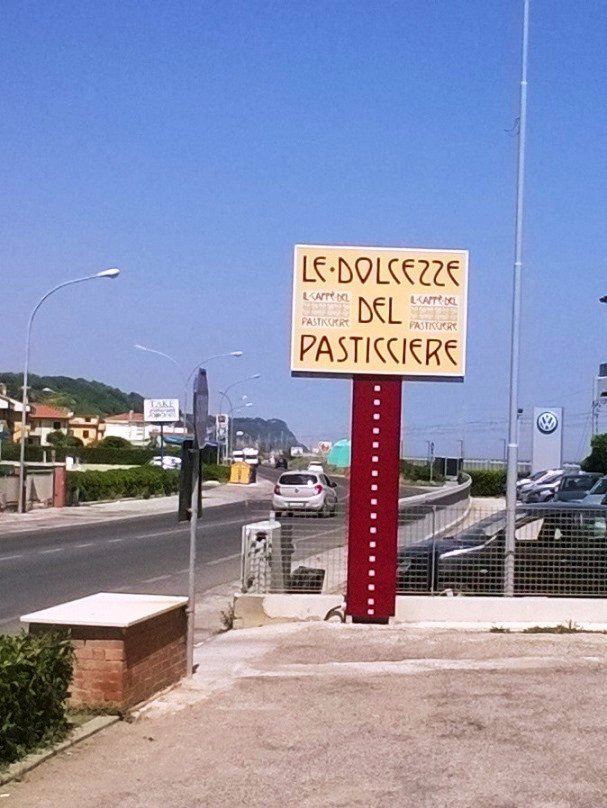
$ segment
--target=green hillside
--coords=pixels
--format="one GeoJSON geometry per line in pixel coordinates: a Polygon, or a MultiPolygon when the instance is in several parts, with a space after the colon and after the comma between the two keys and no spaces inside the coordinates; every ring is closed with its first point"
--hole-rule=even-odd
{"type": "MultiPolygon", "coordinates": [[[[143,411],[143,397],[133,392],[127,393],[97,381],[91,381],[81,378],[76,379],[60,376],[45,376],[29,375],[29,397],[31,401],[67,408],[79,415],[112,415],[131,410],[143,411]]],[[[8,395],[17,399],[21,399],[23,374],[0,373],[0,383],[6,385],[8,395]]]]}

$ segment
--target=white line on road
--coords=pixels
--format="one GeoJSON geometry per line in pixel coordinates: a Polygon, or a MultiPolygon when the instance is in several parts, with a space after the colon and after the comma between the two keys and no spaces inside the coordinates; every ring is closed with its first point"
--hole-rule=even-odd
{"type": "Polygon", "coordinates": [[[108,540],[108,543],[119,543],[123,541],[123,539],[121,538],[116,538],[108,540]]]}
{"type": "Polygon", "coordinates": [[[166,575],[162,575],[142,580],[142,583],[146,584],[149,583],[155,583],[163,580],[167,580],[173,576],[169,574],[164,574],[166,575]]]}
{"type": "Polygon", "coordinates": [[[74,545],[74,547],[79,549],[82,548],[90,547],[95,545],[95,542],[88,542],[86,543],[82,543],[74,545]]]}
{"type": "Polygon", "coordinates": [[[224,562],[233,560],[241,557],[241,553],[236,553],[238,554],[234,554],[207,562],[202,566],[212,566],[217,565],[224,562]]]}
{"type": "Polygon", "coordinates": [[[5,561],[22,558],[24,554],[14,554],[16,555],[12,555],[0,557],[0,562],[5,561]]]}
{"type": "Polygon", "coordinates": [[[51,554],[60,552],[64,551],[65,548],[61,547],[57,548],[53,548],[39,551],[38,554],[51,554]]]}

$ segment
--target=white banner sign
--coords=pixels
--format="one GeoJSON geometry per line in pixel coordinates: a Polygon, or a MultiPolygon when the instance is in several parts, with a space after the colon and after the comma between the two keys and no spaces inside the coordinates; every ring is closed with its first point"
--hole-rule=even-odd
{"type": "Polygon", "coordinates": [[[144,399],[144,421],[151,423],[174,423],[180,420],[179,403],[179,399],[144,399]]]}

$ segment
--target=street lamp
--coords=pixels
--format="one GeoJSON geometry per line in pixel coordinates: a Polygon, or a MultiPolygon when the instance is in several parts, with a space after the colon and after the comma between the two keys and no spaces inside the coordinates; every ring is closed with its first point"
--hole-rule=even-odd
{"type": "Polygon", "coordinates": [[[184,382],[183,418],[184,428],[187,428],[186,423],[188,394],[189,384],[192,377],[198,368],[207,362],[214,359],[229,357],[242,357],[243,351],[235,351],[209,356],[197,363],[189,375],[186,377],[184,372],[178,361],[172,356],[164,352],[139,344],[135,344],[134,348],[142,351],[152,353],[164,357],[177,367],[184,382]]]}
{"type": "Polygon", "coordinates": [[[115,279],[120,273],[119,268],[110,268],[91,275],[63,282],[50,290],[39,300],[33,309],[28,320],[26,332],[25,355],[22,397],[22,415],[20,439],[19,481],[18,504],[18,511],[21,513],[25,512],[25,463],[26,417],[28,406],[28,381],[31,335],[32,325],[36,314],[41,306],[52,294],[65,287],[87,281],[102,278],[115,279]]]}
{"type": "MultiPolygon", "coordinates": [[[[223,398],[226,398],[230,405],[230,410],[233,411],[233,406],[230,397],[227,395],[228,391],[234,387],[247,381],[254,380],[261,378],[261,373],[256,373],[248,377],[236,381],[226,387],[224,391],[219,391],[220,400],[219,401],[219,408],[221,411],[223,398]]],[[[229,444],[230,422],[228,422],[228,428],[226,437],[225,454],[226,460],[228,456],[229,444]]]]}

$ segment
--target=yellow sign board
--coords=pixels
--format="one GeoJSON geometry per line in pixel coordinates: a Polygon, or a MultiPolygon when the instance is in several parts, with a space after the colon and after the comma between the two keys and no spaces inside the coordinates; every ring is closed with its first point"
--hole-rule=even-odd
{"type": "Polygon", "coordinates": [[[417,380],[463,380],[465,368],[466,316],[468,252],[463,250],[433,250],[423,249],[297,245],[295,249],[291,354],[291,370],[294,375],[394,375],[417,380]]]}

